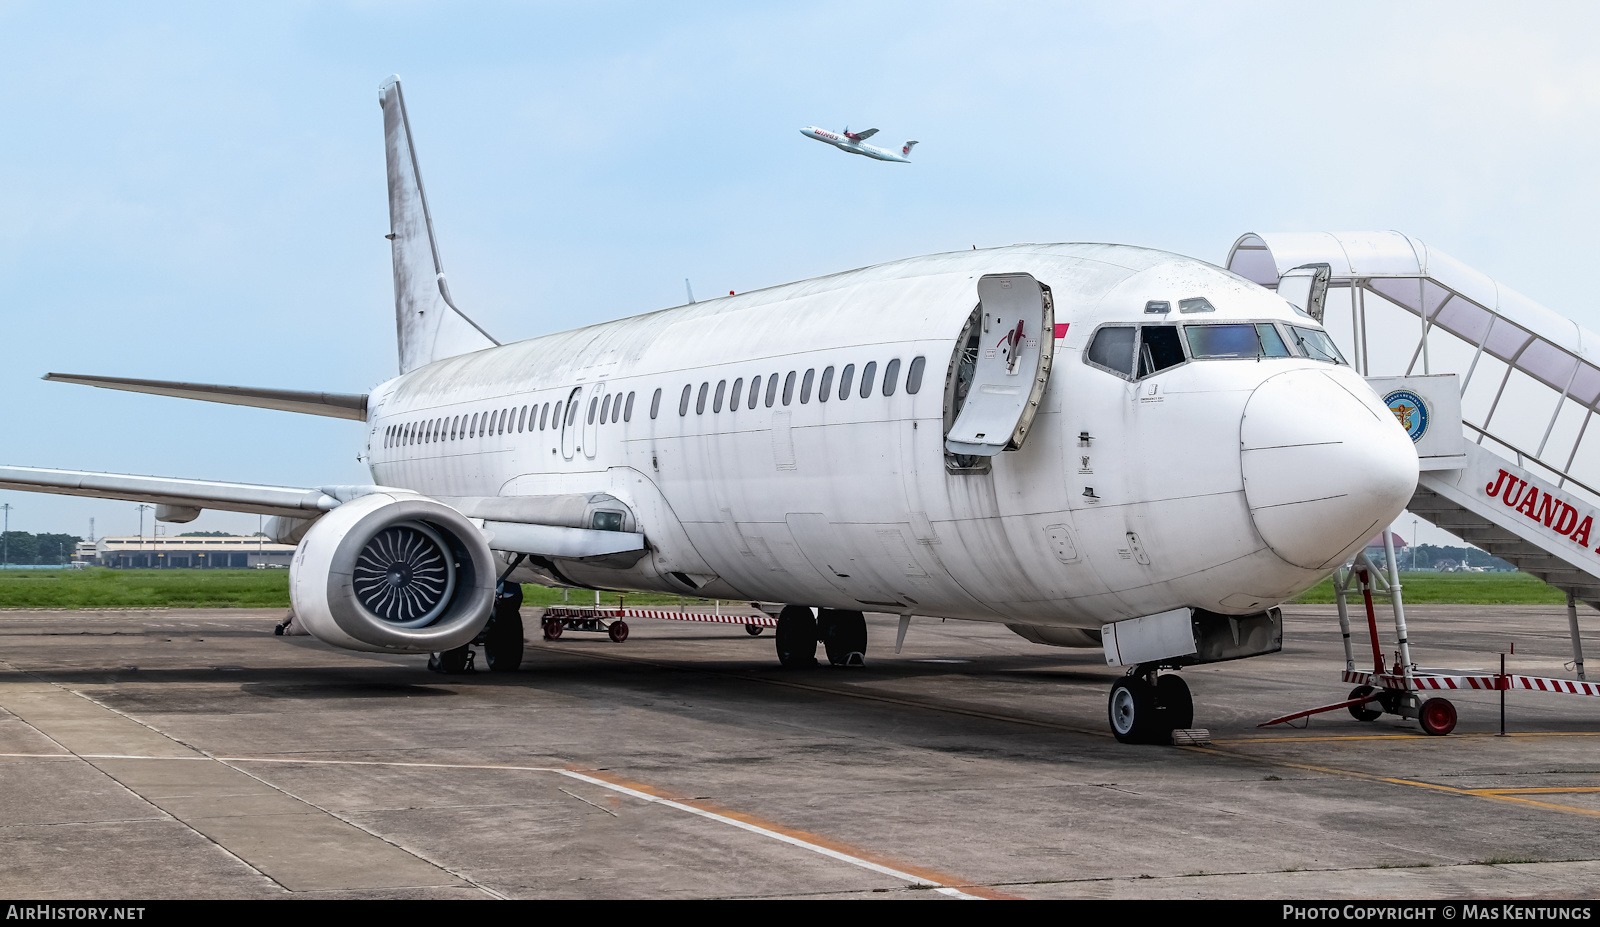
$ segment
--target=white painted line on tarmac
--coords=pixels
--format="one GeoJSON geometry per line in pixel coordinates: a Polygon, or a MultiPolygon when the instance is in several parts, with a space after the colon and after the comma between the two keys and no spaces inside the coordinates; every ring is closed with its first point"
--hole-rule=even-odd
{"type": "Polygon", "coordinates": [[[972,900],[983,900],[980,896],[967,893],[923,876],[909,873],[802,839],[796,836],[672,800],[572,770],[558,770],[562,775],[625,794],[647,802],[664,805],[817,853],[824,856],[914,884],[933,885],[937,891],[955,897],[972,900]]]}
{"type": "Polygon", "coordinates": [[[985,896],[970,893],[929,875],[909,872],[811,841],[779,829],[742,820],[573,770],[555,767],[502,764],[475,764],[218,756],[213,757],[197,756],[172,757],[106,754],[34,753],[0,753],[0,757],[148,760],[187,760],[295,765],[369,766],[398,768],[491,770],[554,773],[623,794],[649,803],[661,805],[724,824],[915,885],[925,885],[942,894],[966,900],[985,900],[985,896]]]}

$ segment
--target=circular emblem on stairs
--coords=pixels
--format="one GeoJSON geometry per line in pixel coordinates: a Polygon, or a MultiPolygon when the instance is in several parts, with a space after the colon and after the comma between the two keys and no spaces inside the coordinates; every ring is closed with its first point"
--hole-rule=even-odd
{"type": "Polygon", "coordinates": [[[1430,416],[1426,402],[1421,396],[1411,390],[1402,389],[1392,391],[1384,396],[1384,402],[1413,441],[1418,442],[1429,427],[1430,416]]]}

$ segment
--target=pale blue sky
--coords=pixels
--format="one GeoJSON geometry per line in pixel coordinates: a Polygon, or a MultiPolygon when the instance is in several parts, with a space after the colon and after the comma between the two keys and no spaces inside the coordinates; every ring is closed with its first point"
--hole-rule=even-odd
{"type": "MultiPolygon", "coordinates": [[[[396,369],[378,82],[401,73],[452,290],[460,305],[504,341],[681,303],[685,276],[702,296],[769,285],[917,253],[1023,241],[1108,240],[1162,247],[1218,262],[1243,231],[1392,228],[1408,232],[1600,331],[1587,273],[1599,240],[1594,160],[1600,133],[1600,6],[1448,3],[702,4],[73,4],[0,2],[0,463],[293,484],[365,482],[356,423],[40,383],[46,370],[363,392],[396,369]],[[889,144],[921,139],[910,167],[846,156],[797,134],[807,124],[879,128],[889,144]]],[[[15,530],[135,532],[133,504],[3,492],[15,530]]],[[[255,518],[208,513],[191,528],[254,529],[255,518]]]]}

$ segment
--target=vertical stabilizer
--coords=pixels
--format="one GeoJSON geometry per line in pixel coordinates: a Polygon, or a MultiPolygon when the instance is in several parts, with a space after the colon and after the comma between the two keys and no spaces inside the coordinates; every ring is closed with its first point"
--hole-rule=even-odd
{"type": "Polygon", "coordinates": [[[384,121],[390,215],[400,373],[404,373],[441,359],[492,347],[499,343],[454,306],[450,296],[426,202],[398,76],[391,76],[379,88],[384,121]]]}

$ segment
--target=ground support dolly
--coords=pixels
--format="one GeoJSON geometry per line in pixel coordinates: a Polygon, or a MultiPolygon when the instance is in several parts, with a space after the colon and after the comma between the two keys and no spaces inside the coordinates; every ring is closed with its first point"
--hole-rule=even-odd
{"type": "Polygon", "coordinates": [[[723,613],[719,610],[708,612],[666,609],[652,609],[618,606],[552,606],[546,609],[543,627],[545,641],[558,640],[564,631],[606,633],[613,642],[622,643],[628,638],[629,629],[625,619],[653,619],[719,623],[743,625],[750,636],[758,635],[766,628],[777,627],[776,619],[764,614],[723,613]]]}
{"type": "MultiPolygon", "coordinates": [[[[1379,638],[1372,594],[1374,576],[1383,579],[1364,551],[1353,564],[1335,573],[1334,586],[1346,658],[1341,681],[1357,685],[1343,701],[1281,716],[1257,725],[1262,728],[1345,708],[1359,721],[1373,721],[1386,713],[1417,720],[1425,734],[1440,736],[1450,733],[1456,725],[1458,715],[1453,704],[1444,697],[1423,697],[1426,692],[1470,689],[1500,691],[1502,731],[1504,727],[1504,692],[1518,689],[1600,697],[1600,684],[1581,679],[1571,680],[1506,673],[1502,654],[1500,672],[1420,668],[1411,659],[1391,533],[1385,530],[1385,546],[1390,569],[1385,585],[1392,598],[1399,650],[1386,668],[1379,638]],[[1371,671],[1356,670],[1346,596],[1352,579],[1358,583],[1363,597],[1374,664],[1371,671]]],[[[1582,676],[1582,656],[1578,649],[1577,668],[1582,676]]],[[[1580,647],[1574,634],[1574,648],[1580,647]]]]}

